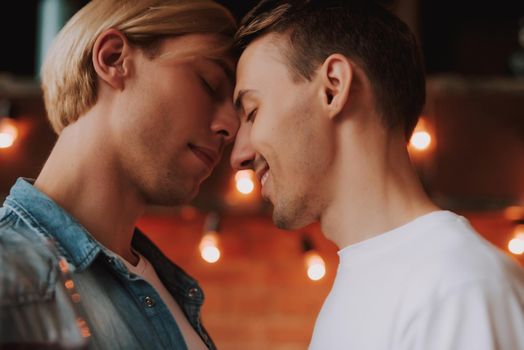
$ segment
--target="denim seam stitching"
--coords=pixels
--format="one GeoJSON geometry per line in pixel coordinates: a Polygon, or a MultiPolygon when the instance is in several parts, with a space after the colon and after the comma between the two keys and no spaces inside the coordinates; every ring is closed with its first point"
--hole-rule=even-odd
{"type": "MultiPolygon", "coordinates": [[[[8,198],[5,203],[5,206],[16,212],[21,219],[33,229],[43,238],[52,239],[55,243],[57,249],[62,256],[71,257],[71,256],[67,251],[45,228],[38,224],[38,220],[33,216],[19,204],[16,200],[8,198]]],[[[94,245],[92,249],[86,253],[86,257],[79,262],[79,267],[84,265],[86,261],[91,260],[96,255],[97,251],[96,245],[94,245]]]]}

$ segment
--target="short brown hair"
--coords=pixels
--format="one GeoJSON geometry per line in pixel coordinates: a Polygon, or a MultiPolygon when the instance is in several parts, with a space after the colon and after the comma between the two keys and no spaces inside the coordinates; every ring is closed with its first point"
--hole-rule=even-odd
{"type": "MultiPolygon", "coordinates": [[[[235,19],[226,8],[211,0],[93,0],[73,16],[60,32],[48,52],[41,71],[42,86],[48,118],[54,130],[58,134],[69,124],[75,121],[97,102],[97,75],[91,60],[92,49],[98,36],[107,29],[114,28],[123,33],[131,44],[142,49],[150,58],[154,57],[155,50],[162,39],[192,33],[202,33],[221,34],[226,37],[230,48],[233,44],[233,35],[237,28],[235,19]]],[[[218,48],[209,48],[210,51],[218,48]]]]}
{"type": "Polygon", "coordinates": [[[415,126],[425,101],[425,81],[423,65],[415,37],[405,23],[380,5],[371,0],[263,0],[244,17],[236,34],[236,45],[241,51],[259,37],[271,33],[286,34],[289,40],[289,49],[285,49],[290,69],[295,76],[310,80],[317,69],[329,55],[336,53],[342,54],[351,59],[363,69],[371,82],[377,110],[387,127],[392,128],[399,126],[404,128],[406,139],[410,136],[415,126]]]}

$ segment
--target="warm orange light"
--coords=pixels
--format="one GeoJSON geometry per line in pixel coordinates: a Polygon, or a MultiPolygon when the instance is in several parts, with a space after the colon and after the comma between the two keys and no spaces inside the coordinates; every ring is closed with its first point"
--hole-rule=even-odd
{"type": "Polygon", "coordinates": [[[198,215],[198,210],[194,207],[189,205],[185,205],[180,208],[180,214],[181,218],[187,221],[190,221],[196,219],[198,215]]]}
{"type": "Polygon", "coordinates": [[[431,147],[432,141],[432,137],[427,127],[425,118],[421,117],[418,122],[411,137],[410,142],[410,147],[418,151],[424,151],[431,147]]]}
{"type": "Polygon", "coordinates": [[[91,336],[90,330],[88,326],[86,321],[82,318],[78,317],[76,321],[77,325],[81,332],[81,334],[83,338],[87,338],[91,336]]]}
{"type": "Polygon", "coordinates": [[[237,191],[245,195],[247,195],[253,192],[255,186],[254,179],[255,176],[253,171],[251,170],[239,170],[235,175],[235,183],[237,191]]]}
{"type": "Polygon", "coordinates": [[[516,255],[520,255],[524,253],[524,241],[523,237],[518,237],[520,238],[515,238],[511,240],[510,241],[508,244],[508,248],[510,252],[516,255]]]}
{"type": "Polygon", "coordinates": [[[218,237],[216,232],[207,232],[203,237],[199,245],[199,248],[201,256],[205,261],[209,263],[213,263],[217,262],[220,258],[221,254],[220,250],[218,247],[218,237]]]}
{"type": "Polygon", "coordinates": [[[514,238],[509,241],[508,246],[508,250],[512,253],[516,255],[520,255],[524,253],[524,225],[518,225],[515,229],[514,238]]]}
{"type": "Polygon", "coordinates": [[[325,263],[323,259],[319,254],[312,250],[306,253],[305,258],[305,262],[307,270],[307,274],[310,279],[314,281],[320,280],[324,277],[326,272],[325,263]]]}
{"type": "Polygon", "coordinates": [[[18,130],[14,122],[8,118],[4,117],[0,119],[0,148],[8,148],[12,146],[16,140],[18,136],[18,130]]]}
{"type": "Polygon", "coordinates": [[[416,131],[412,136],[410,142],[411,146],[418,150],[422,151],[428,149],[431,143],[431,135],[426,131],[416,131]]]}
{"type": "Polygon", "coordinates": [[[504,211],[504,217],[508,220],[513,221],[517,221],[523,219],[524,219],[524,206],[508,206],[504,211]]]}
{"type": "Polygon", "coordinates": [[[65,258],[61,258],[59,261],[59,267],[62,273],[64,273],[64,274],[69,272],[69,269],[67,261],[65,258]]]}
{"type": "Polygon", "coordinates": [[[73,289],[74,287],[74,281],[70,279],[65,282],[65,287],[68,289],[73,289]]]}

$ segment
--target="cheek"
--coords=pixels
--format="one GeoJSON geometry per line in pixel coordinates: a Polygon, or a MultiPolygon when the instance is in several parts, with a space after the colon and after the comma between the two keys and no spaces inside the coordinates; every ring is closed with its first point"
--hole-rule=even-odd
{"type": "Polygon", "coordinates": [[[156,107],[157,115],[150,117],[152,121],[157,120],[151,124],[156,124],[155,128],[159,134],[163,134],[169,140],[168,142],[176,143],[185,139],[186,143],[190,138],[205,133],[210,126],[210,122],[213,111],[213,106],[206,97],[201,94],[197,89],[192,89],[188,88],[187,90],[173,91],[169,96],[165,96],[160,100],[157,99],[157,103],[156,107]]]}
{"type": "Polygon", "coordinates": [[[243,135],[248,138],[251,144],[255,151],[263,153],[262,154],[264,157],[264,149],[269,145],[274,144],[275,140],[275,135],[267,131],[269,130],[265,123],[257,120],[251,125],[245,128],[242,132],[243,135]]]}
{"type": "Polygon", "coordinates": [[[296,117],[293,121],[282,126],[288,132],[282,150],[287,156],[288,167],[294,177],[300,182],[317,182],[322,177],[324,173],[328,172],[334,158],[334,135],[332,135],[329,123],[324,123],[321,115],[317,113],[306,104],[304,104],[292,113],[296,117]]]}
{"type": "Polygon", "coordinates": [[[284,105],[275,99],[268,99],[268,102],[265,103],[266,107],[259,110],[252,125],[250,135],[251,141],[256,150],[257,146],[264,148],[275,148],[277,152],[280,152],[282,145],[290,135],[290,126],[293,125],[295,116],[291,112],[290,114],[289,106],[284,105]]]}
{"type": "Polygon", "coordinates": [[[206,116],[209,117],[214,107],[212,102],[207,94],[197,87],[186,86],[188,87],[186,89],[182,88],[174,91],[167,98],[168,102],[173,113],[187,119],[194,119],[198,117],[206,116]]]}
{"type": "Polygon", "coordinates": [[[155,101],[156,107],[163,115],[172,116],[179,120],[176,122],[189,123],[196,120],[209,118],[213,111],[214,105],[212,100],[193,71],[187,68],[185,69],[180,69],[173,73],[169,72],[164,72],[164,76],[158,76],[154,77],[155,83],[147,93],[150,98],[155,101]]]}

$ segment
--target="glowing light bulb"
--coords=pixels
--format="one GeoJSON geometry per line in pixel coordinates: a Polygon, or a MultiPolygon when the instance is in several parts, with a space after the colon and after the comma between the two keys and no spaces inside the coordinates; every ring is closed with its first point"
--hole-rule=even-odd
{"type": "Polygon", "coordinates": [[[412,136],[410,142],[411,146],[418,150],[422,151],[428,149],[431,143],[431,135],[426,131],[416,131],[412,136]]]}
{"type": "Polygon", "coordinates": [[[254,189],[255,185],[254,180],[254,174],[252,170],[239,170],[235,175],[235,179],[236,187],[237,191],[245,195],[247,195],[251,193],[254,189]]]}
{"type": "Polygon", "coordinates": [[[431,146],[432,142],[432,137],[428,130],[426,121],[426,117],[420,117],[411,137],[410,142],[410,147],[418,151],[425,151],[431,146]]]}
{"type": "Polygon", "coordinates": [[[236,186],[237,190],[241,193],[244,194],[248,194],[252,192],[254,188],[254,183],[249,179],[241,179],[237,181],[236,186]]]}
{"type": "Polygon", "coordinates": [[[210,247],[204,247],[201,252],[201,255],[204,260],[209,263],[213,263],[217,262],[220,258],[221,254],[219,249],[218,248],[213,246],[208,246],[210,247]]]}
{"type": "Polygon", "coordinates": [[[221,255],[220,249],[218,247],[218,238],[216,232],[207,232],[203,237],[199,245],[199,248],[201,256],[206,262],[211,263],[215,263],[220,259],[221,255]]]}
{"type": "Polygon", "coordinates": [[[320,280],[325,276],[326,270],[324,261],[320,255],[314,251],[310,251],[306,253],[305,262],[307,270],[307,274],[310,279],[314,281],[320,280]]]}
{"type": "Polygon", "coordinates": [[[18,135],[18,131],[14,123],[10,120],[6,118],[2,118],[0,121],[0,148],[8,148],[12,146],[16,140],[18,135]]]}
{"type": "Polygon", "coordinates": [[[516,255],[520,255],[524,253],[524,240],[521,238],[513,238],[508,244],[508,248],[510,252],[516,255]]]}
{"type": "Polygon", "coordinates": [[[518,225],[515,230],[514,238],[509,241],[508,246],[508,250],[512,253],[516,255],[520,255],[524,253],[524,225],[518,225]]]}

